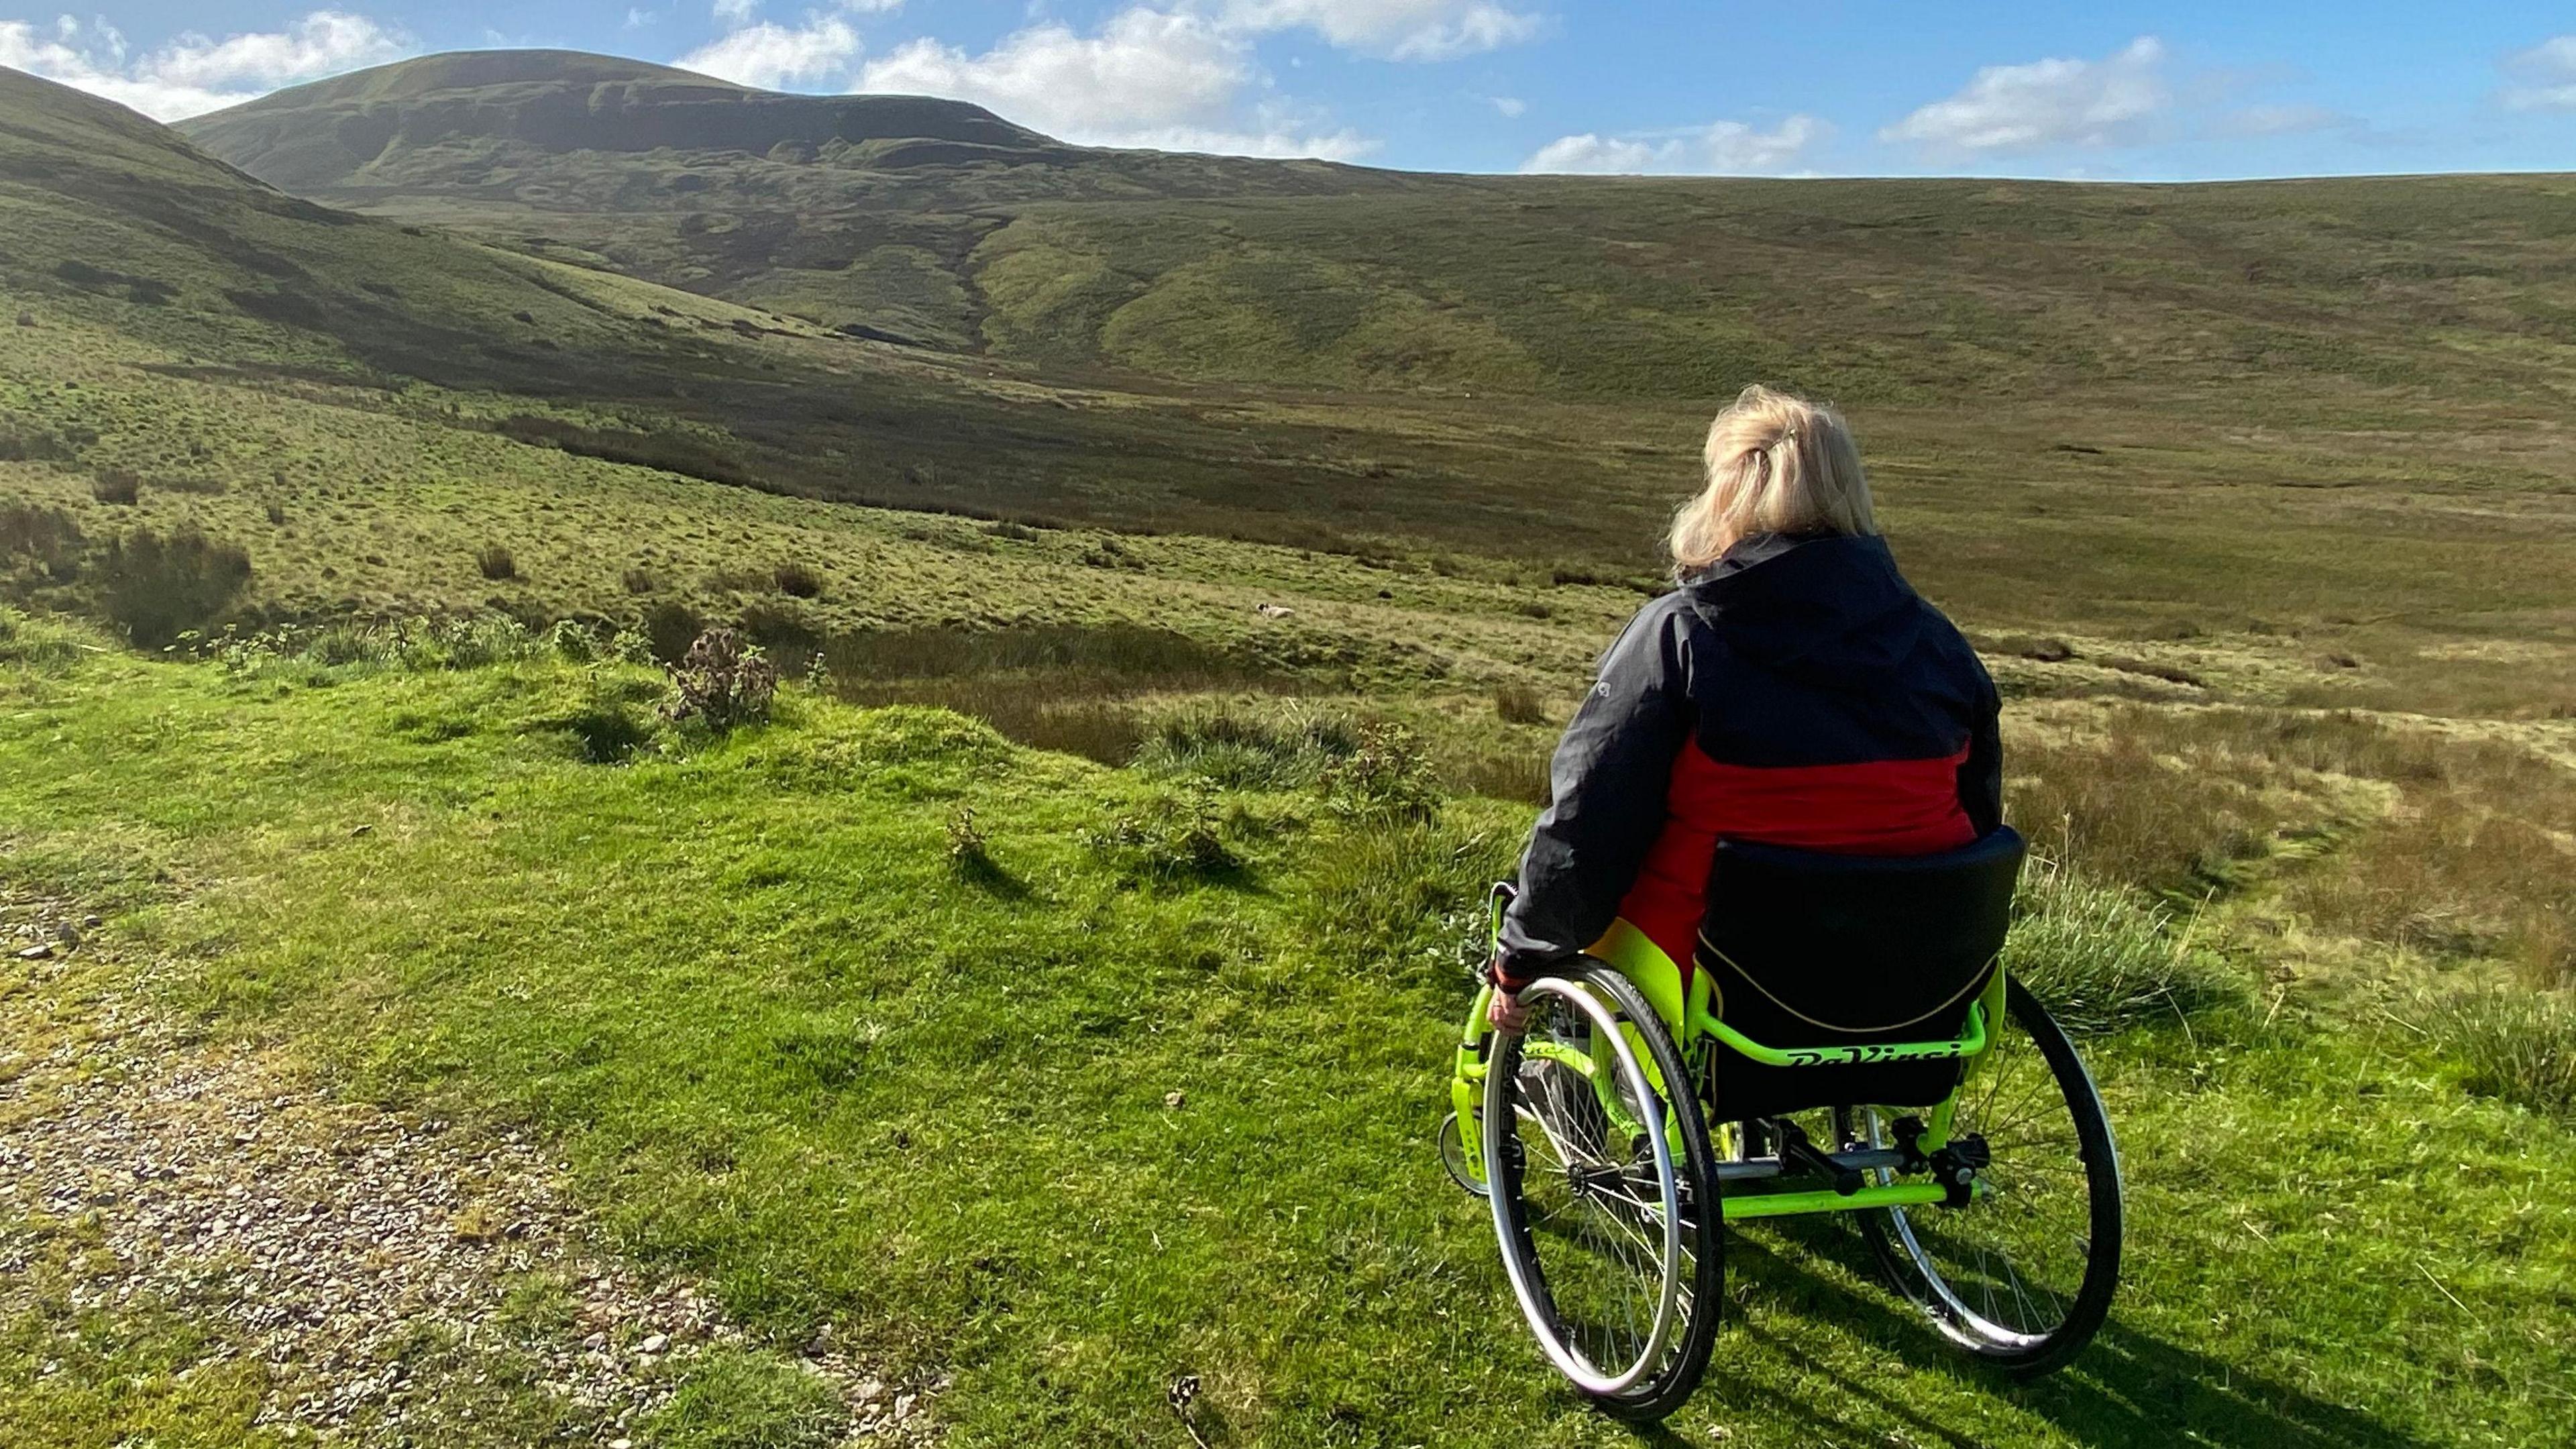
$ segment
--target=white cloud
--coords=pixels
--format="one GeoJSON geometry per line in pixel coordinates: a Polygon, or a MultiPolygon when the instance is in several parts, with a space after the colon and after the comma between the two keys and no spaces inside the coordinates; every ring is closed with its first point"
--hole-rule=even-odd
{"type": "Polygon", "coordinates": [[[2099,62],[2055,57],[2026,64],[1982,68],[1958,94],[1925,106],[1878,133],[1881,140],[1913,143],[1935,153],[2011,153],[2057,146],[2101,146],[2121,144],[2141,138],[2148,124],[2173,102],[2161,72],[2166,47],[2153,36],[2142,36],[2099,62]]]}
{"type": "Polygon", "coordinates": [[[1499,113],[1507,118],[1517,118],[1524,114],[1527,108],[1526,102],[1518,97],[1504,96],[1489,97],[1490,102],[1499,113]]]}
{"type": "Polygon", "coordinates": [[[1589,133],[1563,137],[1544,146],[1518,168],[1525,174],[1764,174],[1782,171],[1832,134],[1832,126],[1812,116],[1797,113],[1767,131],[1737,121],[1721,121],[1687,132],[1655,136],[1606,137],[1589,133]]]}
{"type": "Polygon", "coordinates": [[[751,20],[760,8],[760,0],[714,0],[712,11],[714,18],[721,23],[738,27],[751,20]]]}
{"type": "Polygon", "coordinates": [[[2215,133],[2224,138],[2239,139],[2299,134],[2343,128],[2356,128],[2360,124],[2353,118],[2327,108],[2305,104],[2258,104],[2245,107],[2219,118],[2214,127],[2215,133]]]}
{"type": "Polygon", "coordinates": [[[1225,0],[1215,14],[1227,27],[1257,32],[1309,27],[1334,46],[1400,60],[1436,60],[1518,44],[1535,36],[1543,24],[1539,15],[1511,10],[1490,0],[1225,0]]]}
{"type": "Polygon", "coordinates": [[[658,14],[645,10],[640,7],[629,7],[624,23],[627,28],[639,28],[651,25],[657,22],[659,18],[658,14]]]}
{"type": "Polygon", "coordinates": [[[220,41],[187,32],[148,54],[133,57],[122,34],[102,19],[83,24],[66,15],[46,30],[22,21],[0,21],[0,63],[100,95],[167,122],[246,101],[277,87],[399,58],[411,49],[408,39],[364,16],[326,10],[312,12],[282,31],[235,34],[220,41]]]}
{"type": "Polygon", "coordinates": [[[1137,6],[1115,14],[1096,34],[1085,35],[1061,22],[1047,22],[1013,33],[980,55],[927,39],[912,41],[864,66],[859,89],[872,92],[928,94],[977,102],[1012,120],[1070,141],[1089,144],[1349,160],[1374,150],[1374,143],[1347,130],[1319,131],[1302,125],[1294,109],[1274,102],[1247,106],[1245,97],[1263,84],[1245,35],[1205,15],[1137,6]]]}
{"type": "Polygon", "coordinates": [[[2502,93],[2502,99],[2509,108],[2524,110],[2576,110],[2576,34],[2557,36],[2507,58],[2501,67],[2512,82],[2502,93]]]}
{"type": "Polygon", "coordinates": [[[856,29],[837,15],[815,14],[798,28],[766,21],[739,28],[677,59],[676,66],[756,88],[776,90],[844,78],[863,49],[856,29]]]}

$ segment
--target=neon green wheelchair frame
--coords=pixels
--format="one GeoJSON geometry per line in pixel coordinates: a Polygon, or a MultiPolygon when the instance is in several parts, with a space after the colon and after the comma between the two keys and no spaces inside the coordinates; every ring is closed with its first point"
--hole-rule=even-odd
{"type": "MultiPolygon", "coordinates": [[[[1964,1034],[1954,1039],[1841,1047],[1774,1048],[1754,1041],[1715,1017],[1710,1008],[1707,974],[1694,972],[1686,993],[1680,968],[1645,935],[1622,920],[1589,952],[1633,982],[1660,1016],[1694,1079],[1705,1080],[1710,1050],[1727,1049],[1764,1065],[1784,1068],[1966,1058],[1961,1087],[1973,1076],[1988,1045],[1988,1027],[2003,1011],[2006,975],[1999,965],[1969,1012],[1964,1034]]],[[[1951,1190],[1936,1181],[1865,1184],[1849,1194],[1832,1190],[1759,1190],[1739,1181],[1720,1197],[1726,1220],[1931,1205],[1951,1200],[1951,1190]]],[[[1479,988],[1466,1017],[1453,1068],[1451,1094],[1465,1171],[1477,1185],[1487,1182],[1481,1133],[1473,1129],[1481,1109],[1491,1027],[1487,1018],[1494,988],[1489,983],[1479,988]]],[[[1631,1135],[1643,1130],[1617,1092],[1612,1053],[1597,1042],[1588,1053],[1558,1042],[1532,1041],[1523,1048],[1525,1055],[1560,1062],[1590,1082],[1610,1120],[1631,1135]]],[[[1958,1095],[1955,1091],[1929,1110],[1913,1148],[1925,1160],[1948,1146],[1958,1095]]],[[[1498,893],[1490,909],[1490,943],[1498,946],[1503,899],[1498,893]]],[[[1682,1151],[1677,1123],[1661,1124],[1677,1160],[1682,1151]]],[[[1651,1079],[1655,1071],[1650,1053],[1637,1053],[1651,1079]]],[[[1658,1079],[1652,1085],[1668,1097],[1675,1095],[1658,1079]]],[[[1981,1180],[1971,1191],[1983,1195],[1981,1180]]]]}

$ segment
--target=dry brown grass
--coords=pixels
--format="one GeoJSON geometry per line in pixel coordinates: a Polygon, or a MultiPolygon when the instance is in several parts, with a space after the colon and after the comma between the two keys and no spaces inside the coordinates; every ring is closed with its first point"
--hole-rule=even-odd
{"type": "Polygon", "coordinates": [[[2021,728],[2008,748],[2013,818],[2046,850],[2093,875],[2175,895],[2220,896],[2264,877],[2277,882],[2282,902],[2315,928],[2439,958],[2507,960],[2537,985],[2562,984],[2576,975],[2576,775],[2516,738],[2470,736],[2355,713],[2249,709],[2177,709],[2134,704],[2021,728]]]}

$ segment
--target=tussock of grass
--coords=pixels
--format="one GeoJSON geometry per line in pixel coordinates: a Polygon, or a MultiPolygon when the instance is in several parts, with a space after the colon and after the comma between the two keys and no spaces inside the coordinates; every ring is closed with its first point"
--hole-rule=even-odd
{"type": "Polygon", "coordinates": [[[2134,1025],[2176,1020],[2237,997],[2241,990],[2224,969],[2195,948],[2188,925],[2178,926],[2170,909],[2144,903],[2131,890],[2097,884],[2045,858],[2031,861],[2015,903],[2013,928],[2004,957],[2007,971],[2025,982],[2070,1032],[2098,1035],[2134,1025]]]}
{"type": "Polygon", "coordinates": [[[2576,1117],[2576,1007],[2563,994],[2489,989],[2426,1002],[2421,1018],[2439,1046],[2462,1070],[2462,1085],[2473,1093],[2495,1097],[2544,1113],[2576,1117]]]}
{"type": "Polygon", "coordinates": [[[0,664],[40,674],[59,673],[73,666],[84,653],[103,648],[80,627],[0,607],[0,664]]]}
{"type": "Polygon", "coordinates": [[[1315,785],[1333,761],[1348,757],[1361,747],[1361,726],[1344,713],[1291,703],[1265,709],[1235,700],[1190,705],[1157,718],[1133,758],[1139,771],[1150,776],[1199,779],[1221,787],[1273,790],[1305,789],[1315,785]]]}
{"type": "Polygon", "coordinates": [[[1346,828],[1332,838],[1310,883],[1306,906],[1315,932],[1356,969],[1390,972],[1403,981],[1427,987],[1462,981],[1484,963],[1487,947],[1486,892],[1492,881],[1511,875],[1521,843],[1518,833],[1484,824],[1379,820],[1346,828]]]}

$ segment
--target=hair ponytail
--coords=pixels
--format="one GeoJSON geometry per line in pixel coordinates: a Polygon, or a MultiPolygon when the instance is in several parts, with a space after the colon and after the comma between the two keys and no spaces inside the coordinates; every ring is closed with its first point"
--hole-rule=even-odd
{"type": "Polygon", "coordinates": [[[1865,535],[1877,533],[1868,482],[1856,445],[1838,413],[1793,395],[1754,384],[1712,422],[1704,450],[1706,485],[1674,517],[1668,543],[1678,572],[1689,573],[1710,567],[1739,538],[1765,532],[1865,535]]]}

